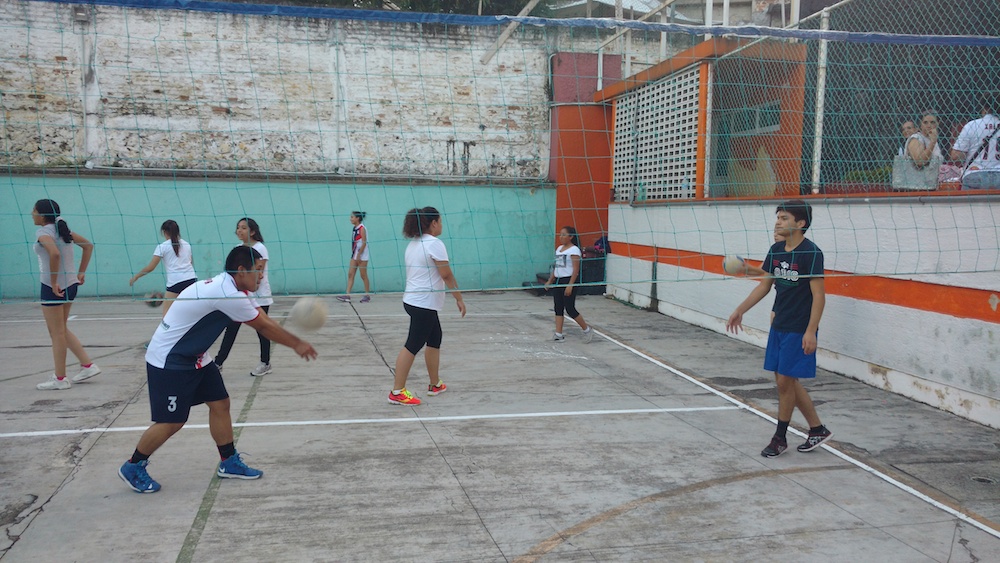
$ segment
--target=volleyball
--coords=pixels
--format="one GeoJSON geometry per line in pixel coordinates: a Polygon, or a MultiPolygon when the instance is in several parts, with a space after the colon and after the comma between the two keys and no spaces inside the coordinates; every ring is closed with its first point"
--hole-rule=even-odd
{"type": "Polygon", "coordinates": [[[746,274],[747,270],[747,266],[743,258],[734,255],[724,257],[722,265],[723,269],[727,274],[734,275],[746,274]]]}
{"type": "Polygon", "coordinates": [[[312,331],[320,328],[325,324],[328,313],[328,309],[326,303],[322,298],[316,297],[302,297],[295,303],[290,312],[288,318],[289,323],[302,330],[312,331]]]}
{"type": "Polygon", "coordinates": [[[162,305],[164,294],[160,292],[154,292],[150,292],[145,295],[146,303],[150,308],[156,308],[162,305]]]}

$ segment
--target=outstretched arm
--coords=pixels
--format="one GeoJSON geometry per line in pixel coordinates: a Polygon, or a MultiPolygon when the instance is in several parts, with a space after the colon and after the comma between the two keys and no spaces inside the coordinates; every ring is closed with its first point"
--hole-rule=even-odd
{"type": "Polygon", "coordinates": [[[726,327],[728,331],[737,334],[742,327],[742,318],[744,313],[748,311],[769,293],[773,283],[773,278],[765,278],[760,280],[757,287],[754,288],[746,299],[736,308],[727,321],[726,327]]]}
{"type": "Polygon", "coordinates": [[[140,278],[148,274],[154,270],[161,260],[159,256],[154,255],[149,263],[132,277],[129,282],[129,286],[133,286],[136,281],[140,278]]]}
{"type": "Polygon", "coordinates": [[[303,340],[286,330],[267,315],[262,309],[258,307],[258,315],[254,320],[244,323],[256,330],[267,339],[278,343],[293,349],[297,355],[307,360],[314,359],[317,357],[317,353],[311,344],[303,340]]]}

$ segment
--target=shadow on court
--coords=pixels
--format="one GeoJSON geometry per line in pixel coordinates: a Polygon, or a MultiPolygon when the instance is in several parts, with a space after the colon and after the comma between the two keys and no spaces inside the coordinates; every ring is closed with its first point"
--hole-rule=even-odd
{"type": "MultiPolygon", "coordinates": [[[[78,303],[70,324],[104,373],[67,391],[34,390],[52,372],[49,339],[37,304],[0,305],[3,371],[0,381],[0,560],[6,561],[620,561],[996,561],[1000,552],[1000,441],[993,430],[825,371],[808,386],[824,422],[835,434],[831,447],[804,454],[793,451],[801,437],[789,435],[790,451],[772,460],[759,456],[773,431],[776,396],[771,375],[760,370],[764,351],[721,335],[596,296],[579,298],[580,311],[601,333],[588,345],[569,321],[566,342],[552,342],[551,301],[519,292],[466,295],[469,315],[460,320],[449,298],[443,318],[442,377],[450,389],[437,397],[426,396],[427,377],[420,355],[407,386],[425,401],[418,407],[391,406],[385,400],[391,384],[389,369],[406,336],[407,320],[398,295],[378,296],[370,304],[331,304],[327,326],[308,337],[321,356],[308,364],[283,347],[273,352],[274,372],[259,379],[248,375],[259,359],[254,331],[242,329],[225,371],[241,453],[266,475],[258,481],[220,480],[213,476],[218,459],[203,407],[195,407],[189,424],[152,457],[148,471],[164,488],[154,495],[134,494],[116,474],[150,420],[143,356],[159,315],[136,303],[78,303]]],[[[279,298],[271,312],[280,319],[294,302],[279,298]]]]}

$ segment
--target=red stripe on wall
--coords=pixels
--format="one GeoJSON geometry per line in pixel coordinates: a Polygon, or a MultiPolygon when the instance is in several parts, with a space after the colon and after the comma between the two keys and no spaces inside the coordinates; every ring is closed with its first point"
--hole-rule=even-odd
{"type": "MultiPolygon", "coordinates": [[[[1000,292],[867,275],[860,275],[827,269],[825,289],[827,294],[926,311],[961,318],[967,318],[1000,324],[1000,292]]],[[[722,262],[723,256],[612,241],[614,254],[641,260],[666,264],[723,275],[722,262]]]]}

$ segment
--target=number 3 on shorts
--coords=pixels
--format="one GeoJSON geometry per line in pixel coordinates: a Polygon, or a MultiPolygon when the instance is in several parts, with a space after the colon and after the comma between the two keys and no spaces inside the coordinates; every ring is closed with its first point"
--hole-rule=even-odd
{"type": "Polygon", "coordinates": [[[177,408],[176,399],[177,401],[177,396],[168,396],[168,404],[167,408],[168,412],[175,412],[177,408]]]}

